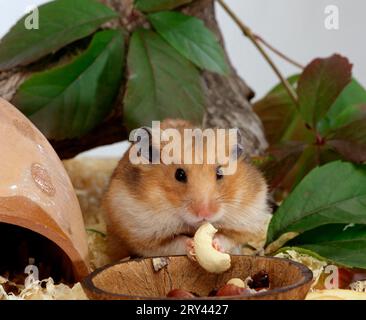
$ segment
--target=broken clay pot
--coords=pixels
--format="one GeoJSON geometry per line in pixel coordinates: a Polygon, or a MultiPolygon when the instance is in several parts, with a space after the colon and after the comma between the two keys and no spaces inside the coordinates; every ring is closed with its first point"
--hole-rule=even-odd
{"type": "Polygon", "coordinates": [[[87,239],[81,211],[74,189],[62,163],[48,141],[41,133],[24,115],[8,102],[0,98],[0,223],[13,225],[28,229],[52,241],[64,252],[71,262],[75,279],[81,279],[89,273],[88,260],[88,250],[87,239]]]}

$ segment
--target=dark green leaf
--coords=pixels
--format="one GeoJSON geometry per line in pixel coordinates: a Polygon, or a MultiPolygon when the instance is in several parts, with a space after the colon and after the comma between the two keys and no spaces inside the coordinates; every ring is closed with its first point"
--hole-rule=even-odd
{"type": "Polygon", "coordinates": [[[366,91],[354,78],[349,85],[345,88],[332,106],[324,119],[319,122],[317,128],[319,133],[323,136],[327,135],[338,128],[347,124],[355,120],[358,116],[360,112],[360,106],[366,105],[366,91]]]}
{"type": "Polygon", "coordinates": [[[57,0],[45,4],[39,7],[39,29],[33,29],[29,30],[25,28],[25,22],[26,16],[20,19],[16,24],[5,36],[0,43],[0,70],[8,69],[20,65],[25,65],[35,61],[48,54],[55,52],[68,44],[91,34],[103,23],[119,16],[116,12],[94,0],[57,0]]]}
{"type": "Polygon", "coordinates": [[[304,120],[315,129],[318,122],[323,118],[342,91],[349,83],[351,80],[351,74],[352,66],[347,59],[338,55],[334,55],[325,59],[316,59],[307,66],[299,79],[297,91],[299,98],[300,111],[304,120]]]}
{"type": "Polygon", "coordinates": [[[267,239],[267,243],[271,243],[282,234],[288,232],[292,231],[301,233],[326,224],[333,223],[347,223],[366,224],[366,166],[352,164],[347,162],[335,161],[311,171],[285,200],[272,219],[268,229],[267,239]]]}
{"type": "Polygon", "coordinates": [[[173,9],[180,6],[192,2],[192,0],[135,0],[135,7],[139,10],[143,12],[154,12],[173,9]]]}
{"type": "MultiPolygon", "coordinates": [[[[330,224],[328,225],[322,226],[306,232],[297,237],[289,242],[288,245],[298,246],[315,252],[319,255],[328,259],[335,263],[349,267],[366,268],[366,225],[360,225],[330,224]]],[[[364,208],[363,214],[365,215],[366,211],[364,208]]]]}
{"type": "Polygon", "coordinates": [[[188,16],[178,12],[160,12],[149,15],[149,20],[160,35],[173,47],[181,54],[199,67],[205,69],[222,74],[228,74],[229,70],[228,64],[226,62],[224,52],[218,40],[212,32],[204,25],[203,21],[194,17],[188,16]]]}
{"type": "Polygon", "coordinates": [[[22,84],[16,94],[13,103],[34,122],[49,139],[61,139],[77,137],[87,132],[104,119],[111,109],[115,98],[118,93],[123,73],[124,40],[122,32],[118,30],[107,30],[95,34],[89,48],[69,64],[65,65],[34,75],[22,84]]]}
{"type": "Polygon", "coordinates": [[[151,125],[151,121],[160,120],[167,118],[180,118],[190,120],[195,123],[201,123],[204,110],[204,96],[199,72],[192,64],[171,47],[157,34],[152,31],[141,29],[134,32],[131,38],[128,56],[128,69],[129,77],[126,92],[124,99],[124,114],[127,125],[131,128],[135,128],[144,125],[151,125]]]}

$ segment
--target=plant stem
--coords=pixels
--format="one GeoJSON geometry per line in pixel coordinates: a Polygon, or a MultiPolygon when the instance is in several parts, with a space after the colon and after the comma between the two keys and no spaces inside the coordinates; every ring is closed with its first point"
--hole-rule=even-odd
{"type": "Polygon", "coordinates": [[[226,12],[233,20],[241,30],[245,36],[249,38],[254,45],[259,51],[271,67],[284,86],[290,97],[292,99],[296,106],[298,106],[298,98],[296,93],[293,87],[281,73],[277,67],[269,56],[259,43],[256,37],[248,26],[245,25],[238,17],[227,5],[223,0],[217,0],[222,7],[226,12]]]}
{"type": "Polygon", "coordinates": [[[304,69],[305,67],[291,58],[287,56],[283,53],[274,47],[265,40],[260,36],[256,34],[253,34],[257,41],[261,42],[261,43],[274,53],[289,63],[300,69],[304,69]]]}

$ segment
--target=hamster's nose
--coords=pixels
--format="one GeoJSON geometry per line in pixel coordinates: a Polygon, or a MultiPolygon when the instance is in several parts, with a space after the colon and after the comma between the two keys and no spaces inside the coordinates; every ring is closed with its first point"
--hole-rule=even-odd
{"type": "Polygon", "coordinates": [[[213,203],[198,203],[192,205],[192,212],[197,216],[201,218],[209,218],[216,214],[218,210],[218,208],[217,204],[213,203]]]}

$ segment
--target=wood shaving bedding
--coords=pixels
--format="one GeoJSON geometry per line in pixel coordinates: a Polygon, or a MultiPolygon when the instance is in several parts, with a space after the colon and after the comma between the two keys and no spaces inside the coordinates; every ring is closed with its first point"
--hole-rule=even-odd
{"type": "Polygon", "coordinates": [[[53,279],[49,278],[41,281],[32,279],[31,281],[27,281],[24,285],[20,285],[13,283],[2,277],[0,277],[0,300],[87,300],[87,296],[85,294],[80,284],[81,283],[76,283],[72,288],[64,284],[59,284],[55,285],[53,279]],[[17,288],[18,292],[14,293],[17,288]]]}

